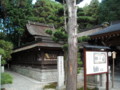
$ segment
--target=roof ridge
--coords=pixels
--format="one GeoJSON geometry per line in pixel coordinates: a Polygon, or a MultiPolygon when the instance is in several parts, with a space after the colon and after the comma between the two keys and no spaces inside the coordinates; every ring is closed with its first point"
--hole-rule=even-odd
{"type": "Polygon", "coordinates": [[[96,26],[89,28],[81,29],[79,33],[91,30],[96,29],[104,26],[102,25],[96,25],[96,26]]]}
{"type": "Polygon", "coordinates": [[[120,30],[120,23],[116,23],[118,24],[113,24],[103,29],[102,30],[92,34],[90,36],[98,35],[106,33],[114,32],[120,30]]]}
{"type": "Polygon", "coordinates": [[[50,27],[54,28],[54,25],[46,24],[37,22],[29,21],[28,22],[29,26],[30,24],[39,25],[50,27]]]}

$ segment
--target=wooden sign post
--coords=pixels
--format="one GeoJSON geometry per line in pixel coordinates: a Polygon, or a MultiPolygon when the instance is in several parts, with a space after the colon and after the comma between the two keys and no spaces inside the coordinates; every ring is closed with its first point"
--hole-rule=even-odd
{"type": "Polygon", "coordinates": [[[114,50],[112,53],[113,62],[112,73],[112,88],[114,88],[114,69],[115,65],[116,53],[114,50]]]}
{"type": "Polygon", "coordinates": [[[90,48],[88,50],[85,46],[84,51],[84,90],[87,90],[87,79],[86,81],[87,76],[92,75],[98,75],[106,73],[106,78],[107,76],[106,81],[106,90],[109,90],[109,87],[108,89],[109,85],[109,81],[108,83],[109,78],[108,69],[108,53],[105,51],[101,51],[102,47],[100,50],[97,49],[101,48],[97,46],[94,50],[94,48],[95,47],[91,46],[88,47],[90,48]],[[93,48],[91,49],[90,50],[91,47],[93,48]]]}

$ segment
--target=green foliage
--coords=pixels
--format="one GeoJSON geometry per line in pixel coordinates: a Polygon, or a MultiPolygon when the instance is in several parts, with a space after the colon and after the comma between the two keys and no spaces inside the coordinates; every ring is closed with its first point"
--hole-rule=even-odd
{"type": "MultiPolygon", "coordinates": [[[[43,89],[55,89],[57,87],[57,83],[55,82],[53,83],[48,84],[50,85],[45,85],[43,89]]],[[[99,90],[96,88],[91,88],[87,87],[87,90],[99,90]]],[[[78,89],[76,90],[84,90],[84,88],[82,87],[78,89]]]]}
{"type": "MultiPolygon", "coordinates": [[[[25,26],[28,20],[42,23],[47,24],[54,24],[56,31],[55,32],[47,31],[45,32],[53,36],[53,40],[57,42],[61,41],[66,42],[67,42],[67,37],[68,37],[66,33],[63,28],[64,28],[64,19],[63,12],[64,14],[63,6],[62,4],[54,2],[55,1],[47,0],[38,0],[35,5],[33,5],[31,4],[32,0],[12,0],[13,1],[7,0],[3,0],[1,6],[2,6],[1,10],[3,13],[1,14],[6,14],[1,16],[1,17],[4,22],[4,26],[7,33],[8,40],[13,42],[14,44],[14,46],[19,46],[22,44],[21,39],[21,38],[23,35],[25,28],[25,26]]],[[[97,7],[98,3],[97,0],[93,0],[89,6],[86,6],[86,8],[78,8],[78,22],[79,28],[78,30],[91,27],[96,24],[97,24],[97,7]]],[[[3,33],[0,38],[4,38],[4,37],[3,33]]]]}
{"type": "Polygon", "coordinates": [[[64,31],[60,30],[56,30],[53,34],[53,36],[57,38],[62,41],[65,41],[66,40],[68,36],[67,35],[64,31]]]}
{"type": "Polygon", "coordinates": [[[46,30],[46,33],[50,35],[54,34],[53,33],[52,30],[46,30]]]}
{"type": "Polygon", "coordinates": [[[99,8],[99,22],[101,23],[105,22],[109,22],[113,21],[120,20],[120,16],[119,18],[120,14],[120,0],[102,0],[102,1],[99,8]]]}
{"type": "Polygon", "coordinates": [[[38,18],[38,22],[43,23],[50,24],[54,24],[55,28],[59,28],[59,27],[64,25],[63,10],[63,6],[59,3],[53,2],[55,1],[47,0],[38,0],[34,7],[36,8],[33,8],[34,17],[37,17],[38,18]]]}
{"type": "Polygon", "coordinates": [[[0,40],[0,48],[2,48],[3,49],[5,53],[5,57],[3,58],[8,59],[12,58],[11,57],[10,55],[12,51],[13,46],[11,42],[6,41],[2,40],[0,40]]]}
{"type": "Polygon", "coordinates": [[[68,50],[68,44],[64,44],[62,48],[63,48],[64,51],[68,50]]]}
{"type": "Polygon", "coordinates": [[[1,84],[10,84],[14,81],[13,80],[12,76],[7,73],[1,73],[1,84]]]}
{"type": "MultiPolygon", "coordinates": [[[[55,1],[47,0],[37,0],[36,4],[34,5],[31,4],[32,0],[2,0],[1,5],[0,3],[0,7],[3,7],[1,8],[0,9],[0,10],[2,14],[0,17],[1,22],[3,20],[4,23],[1,23],[5,26],[2,26],[6,29],[4,30],[7,35],[8,39],[7,37],[8,40],[13,42],[16,47],[21,45],[25,43],[23,43],[21,42],[21,38],[23,35],[25,28],[26,30],[25,26],[28,20],[42,23],[47,24],[54,24],[54,25],[56,29],[60,28],[64,26],[63,7],[62,4],[54,2],[55,1]]],[[[3,39],[3,36],[2,37],[3,39]]]]}
{"type": "Polygon", "coordinates": [[[90,15],[97,20],[98,20],[98,13],[99,5],[99,1],[97,0],[92,0],[90,3],[88,10],[87,12],[86,10],[86,14],[89,15],[90,15]]]}
{"type": "Polygon", "coordinates": [[[6,60],[9,60],[11,57],[12,50],[13,46],[12,43],[4,40],[0,40],[0,53],[2,56],[2,65],[6,64],[6,60]]]}
{"type": "Polygon", "coordinates": [[[91,5],[87,5],[83,8],[78,8],[77,14],[78,18],[77,20],[79,27],[79,29],[78,29],[80,33],[80,29],[90,28],[93,27],[93,26],[98,24],[98,14],[99,4],[98,0],[92,0],[90,4],[91,5]]]}
{"type": "MultiPolygon", "coordinates": [[[[98,90],[98,88],[88,88],[87,86],[87,90],[98,90]]],[[[82,88],[76,90],[84,90],[83,86],[82,88]]]]}
{"type": "Polygon", "coordinates": [[[7,64],[6,60],[1,60],[1,65],[3,65],[7,64]]]}
{"type": "Polygon", "coordinates": [[[5,55],[5,53],[4,49],[0,48],[0,55],[6,56],[5,55]]]}
{"type": "Polygon", "coordinates": [[[50,30],[46,30],[46,33],[52,36],[52,39],[56,42],[62,41],[62,42],[66,43],[67,39],[68,36],[67,36],[66,32],[61,29],[58,29],[53,32],[50,30]]]}
{"type": "Polygon", "coordinates": [[[0,33],[0,39],[4,39],[5,41],[6,37],[5,33],[1,32],[0,33]]]}
{"type": "Polygon", "coordinates": [[[12,41],[16,47],[17,46],[20,44],[20,39],[23,34],[26,23],[29,17],[32,16],[32,0],[21,0],[23,1],[19,0],[2,0],[1,4],[0,5],[1,8],[0,9],[2,12],[2,14],[0,18],[1,22],[3,19],[3,23],[2,23],[4,28],[5,28],[4,32],[7,34],[8,40],[12,41]]]}
{"type": "Polygon", "coordinates": [[[58,43],[59,41],[59,39],[53,36],[52,39],[54,41],[58,43]]]}
{"type": "Polygon", "coordinates": [[[57,83],[55,82],[53,83],[48,84],[50,85],[46,85],[45,84],[44,89],[55,89],[57,87],[57,83]]]}
{"type": "Polygon", "coordinates": [[[83,37],[79,37],[78,40],[79,44],[81,42],[83,42],[87,41],[91,38],[87,36],[81,36],[83,37]]]}

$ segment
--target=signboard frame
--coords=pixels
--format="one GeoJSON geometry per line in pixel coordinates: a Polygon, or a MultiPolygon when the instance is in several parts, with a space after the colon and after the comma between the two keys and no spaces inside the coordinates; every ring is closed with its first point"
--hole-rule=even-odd
{"type": "Polygon", "coordinates": [[[109,75],[108,66],[108,52],[107,55],[107,72],[97,73],[93,74],[89,74],[87,75],[86,70],[87,70],[86,63],[86,51],[93,51],[102,52],[106,52],[108,51],[103,51],[94,49],[90,50],[91,49],[86,49],[84,46],[84,52],[83,50],[84,54],[84,90],[87,90],[87,76],[88,76],[91,75],[98,75],[106,73],[106,90],[109,90],[109,77],[108,73],[109,75]]]}
{"type": "MultiPolygon", "coordinates": [[[[84,59],[85,61],[86,73],[87,76],[92,75],[98,75],[106,73],[108,73],[108,55],[107,51],[94,50],[85,50],[85,52],[84,52],[86,56],[85,55],[86,59],[84,59]],[[101,52],[106,53],[106,58],[105,56],[106,60],[106,71],[105,72],[101,72],[97,73],[87,74],[87,69],[88,71],[87,67],[88,69],[87,64],[87,52],[92,53],[96,53],[94,52],[99,53],[103,53],[101,52]]],[[[93,61],[94,63],[94,59],[93,57],[93,61]]],[[[96,66],[97,66],[97,65],[96,64],[96,66]]]]}

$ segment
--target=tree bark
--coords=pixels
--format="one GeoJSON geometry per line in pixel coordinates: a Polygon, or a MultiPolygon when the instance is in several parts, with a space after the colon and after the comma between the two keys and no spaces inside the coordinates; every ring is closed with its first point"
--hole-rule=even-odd
{"type": "Polygon", "coordinates": [[[68,64],[67,62],[68,67],[67,70],[68,68],[67,73],[67,81],[66,90],[76,90],[77,88],[77,49],[78,51],[77,44],[77,13],[76,0],[66,0],[68,11],[68,17],[69,15],[68,20],[68,64]]]}
{"type": "Polygon", "coordinates": [[[64,10],[64,26],[66,33],[67,31],[67,24],[66,15],[67,17],[66,12],[66,5],[65,0],[63,0],[64,10]]]}

